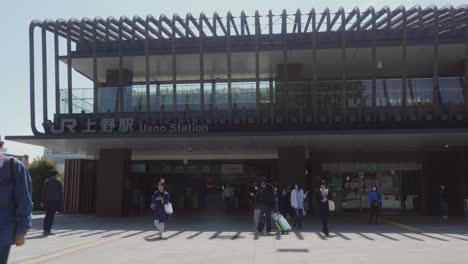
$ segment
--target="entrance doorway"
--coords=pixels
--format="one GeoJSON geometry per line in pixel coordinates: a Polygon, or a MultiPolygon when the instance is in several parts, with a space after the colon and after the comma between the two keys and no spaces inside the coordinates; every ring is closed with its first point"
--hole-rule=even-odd
{"type": "Polygon", "coordinates": [[[166,189],[170,193],[174,209],[180,211],[217,213],[228,212],[241,212],[250,210],[250,198],[249,194],[251,186],[263,176],[272,180],[276,179],[275,170],[277,160],[231,160],[227,161],[217,160],[198,160],[196,161],[133,161],[130,167],[130,179],[131,193],[130,214],[140,214],[149,211],[149,205],[152,193],[156,190],[157,184],[161,178],[165,179],[166,189]]]}
{"type": "Polygon", "coordinates": [[[379,163],[365,162],[363,163],[324,163],[322,169],[329,180],[331,186],[335,191],[335,198],[338,209],[345,211],[360,211],[369,209],[368,193],[373,186],[376,186],[382,195],[382,209],[386,211],[401,211],[416,212],[420,210],[421,188],[421,164],[416,162],[392,163],[379,163]]]}

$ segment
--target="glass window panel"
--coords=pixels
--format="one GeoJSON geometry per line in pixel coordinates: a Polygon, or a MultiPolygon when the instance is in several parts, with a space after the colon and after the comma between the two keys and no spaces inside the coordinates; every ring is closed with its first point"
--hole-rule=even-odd
{"type": "Polygon", "coordinates": [[[377,100],[377,106],[383,107],[384,106],[401,106],[402,102],[401,98],[402,98],[402,79],[389,79],[387,80],[377,80],[377,95],[376,93],[377,100]]]}
{"type": "Polygon", "coordinates": [[[186,105],[192,109],[197,109],[199,108],[200,100],[200,84],[198,83],[188,83],[186,84],[178,84],[177,87],[177,105],[178,110],[185,110],[186,105]]]}
{"type": "Polygon", "coordinates": [[[255,108],[256,102],[256,82],[233,82],[232,85],[232,100],[233,104],[236,104],[238,109],[240,109],[244,107],[248,109],[250,109],[255,108]]]}
{"type": "Polygon", "coordinates": [[[463,104],[464,102],[463,91],[464,87],[463,78],[440,78],[439,80],[439,84],[441,104],[463,104]]]}
{"type": "Polygon", "coordinates": [[[173,99],[173,85],[171,84],[161,84],[158,92],[158,87],[156,92],[158,99],[159,103],[165,110],[172,109],[173,99]]]}
{"type": "Polygon", "coordinates": [[[220,110],[223,109],[225,110],[228,109],[228,86],[226,82],[218,82],[220,83],[216,83],[213,92],[214,92],[214,96],[213,97],[215,106],[220,110]]]}
{"type": "Polygon", "coordinates": [[[433,103],[433,79],[409,79],[407,87],[407,105],[428,105],[433,103]]]}
{"type": "Polygon", "coordinates": [[[357,81],[349,81],[347,84],[347,101],[348,107],[372,107],[372,82],[369,80],[359,80],[357,81]]]}
{"type": "Polygon", "coordinates": [[[97,89],[98,95],[98,112],[103,113],[110,112],[114,112],[118,111],[118,87],[101,87],[97,89]]]}

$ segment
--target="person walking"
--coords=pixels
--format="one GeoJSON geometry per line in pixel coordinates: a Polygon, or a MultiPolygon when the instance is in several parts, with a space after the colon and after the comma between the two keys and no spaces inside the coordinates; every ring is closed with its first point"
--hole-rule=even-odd
{"type": "Polygon", "coordinates": [[[57,180],[58,170],[51,170],[49,174],[51,176],[45,180],[42,192],[41,206],[45,209],[45,216],[43,224],[43,236],[55,235],[51,231],[55,216],[57,211],[61,211],[62,205],[61,206],[62,200],[62,192],[63,188],[62,183],[58,178],[57,180]]]}
{"type": "Polygon", "coordinates": [[[163,234],[165,230],[165,224],[168,220],[168,214],[165,209],[165,205],[171,203],[171,199],[169,193],[165,189],[165,184],[162,180],[158,185],[157,190],[153,194],[151,200],[151,209],[153,210],[153,214],[154,224],[158,231],[160,239],[163,239],[163,234]]]}
{"type": "Polygon", "coordinates": [[[329,209],[329,205],[328,201],[330,200],[331,196],[329,189],[328,189],[324,180],[321,181],[320,189],[318,190],[316,194],[316,198],[318,203],[318,210],[322,225],[322,231],[325,235],[325,236],[329,237],[328,221],[329,209]]]}
{"type": "Polygon", "coordinates": [[[289,207],[290,203],[290,196],[288,196],[288,193],[286,187],[283,186],[281,192],[279,196],[279,211],[285,218],[287,215],[287,208],[289,207]]]}
{"type": "Polygon", "coordinates": [[[382,197],[376,186],[373,186],[368,194],[368,197],[370,209],[369,224],[371,224],[374,218],[375,218],[374,224],[378,224],[379,219],[381,204],[382,206],[382,197]]]}
{"type": "Polygon", "coordinates": [[[271,231],[271,214],[274,207],[274,195],[271,187],[268,183],[267,185],[267,181],[264,177],[261,182],[257,197],[256,203],[259,210],[260,208],[260,215],[258,223],[257,232],[261,234],[266,224],[266,232],[268,235],[271,231]]]}
{"type": "Polygon", "coordinates": [[[446,185],[441,185],[440,188],[439,194],[441,215],[442,219],[446,220],[447,218],[448,220],[448,205],[447,192],[445,186],[446,185]]]}
{"type": "MultiPolygon", "coordinates": [[[[6,264],[8,261],[11,245],[22,246],[25,242],[25,236],[31,226],[32,208],[32,189],[31,178],[26,167],[22,162],[4,155],[0,153],[0,264],[6,264]]],[[[0,140],[0,148],[4,146],[4,142],[0,140]]]]}
{"type": "Polygon", "coordinates": [[[233,205],[234,192],[231,186],[229,185],[225,185],[227,186],[223,189],[222,196],[223,201],[224,199],[225,205],[225,209],[227,213],[229,213],[233,205]]]}
{"type": "Polygon", "coordinates": [[[252,227],[253,232],[256,232],[258,227],[258,224],[260,216],[260,211],[261,211],[257,202],[257,196],[259,188],[258,187],[256,183],[252,186],[252,187],[249,194],[251,199],[252,206],[254,210],[253,213],[253,229],[252,227]]]}
{"type": "Polygon", "coordinates": [[[291,191],[291,195],[290,199],[291,203],[291,207],[293,208],[295,213],[294,220],[293,228],[296,228],[301,229],[302,227],[302,219],[304,208],[304,200],[306,197],[302,188],[297,184],[296,184],[294,189],[291,191]]]}

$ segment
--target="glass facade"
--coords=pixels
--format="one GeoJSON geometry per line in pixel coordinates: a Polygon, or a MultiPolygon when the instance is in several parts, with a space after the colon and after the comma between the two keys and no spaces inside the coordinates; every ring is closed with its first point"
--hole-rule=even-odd
{"type": "MultiPolygon", "coordinates": [[[[277,112],[282,113],[285,105],[292,111],[315,109],[320,112],[338,111],[356,108],[372,108],[372,80],[325,81],[313,82],[308,81],[283,83],[279,82],[271,82],[263,80],[260,84],[259,99],[261,110],[266,106],[272,106],[277,112]]],[[[121,88],[115,87],[101,87],[97,88],[98,113],[119,112],[122,104],[122,112],[146,112],[146,85],[133,85],[121,88]]],[[[403,84],[401,79],[377,79],[376,84],[375,102],[377,107],[401,107],[403,103],[403,84]]],[[[407,106],[431,106],[434,101],[433,79],[427,78],[411,78],[407,80],[406,102],[407,106]]],[[[233,81],[231,85],[231,101],[233,111],[256,111],[256,83],[252,81],[233,81]]],[[[223,81],[218,82],[214,81],[204,83],[204,97],[205,111],[215,110],[220,111],[227,111],[229,107],[229,99],[228,83],[223,81]]],[[[463,105],[464,101],[463,92],[463,78],[439,78],[439,105],[463,105]]],[[[177,111],[184,111],[188,109],[197,112],[200,108],[201,96],[199,83],[180,83],[176,85],[177,111]]],[[[150,84],[150,112],[169,111],[173,111],[173,84],[150,84]]],[[[87,113],[93,113],[94,96],[93,89],[73,89],[73,113],[79,113],[83,111],[87,113]]],[[[68,96],[67,89],[62,89],[61,94],[61,113],[67,113],[68,96]]]]}
{"type": "Polygon", "coordinates": [[[363,162],[361,163],[324,163],[322,167],[327,178],[330,179],[330,186],[336,191],[335,200],[337,207],[342,211],[368,209],[370,205],[368,198],[368,193],[373,186],[377,187],[382,196],[382,208],[389,210],[402,210],[415,211],[420,210],[422,165],[418,162],[388,163],[384,163],[363,162]]]}

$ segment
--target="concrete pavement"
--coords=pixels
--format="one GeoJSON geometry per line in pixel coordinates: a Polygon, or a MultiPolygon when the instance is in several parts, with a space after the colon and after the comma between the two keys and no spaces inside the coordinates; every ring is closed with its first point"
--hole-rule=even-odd
{"type": "Polygon", "coordinates": [[[451,219],[445,223],[435,218],[387,217],[386,222],[379,225],[368,225],[365,217],[332,216],[330,225],[331,237],[327,238],[319,233],[320,227],[318,219],[311,217],[306,218],[303,230],[285,235],[257,236],[250,232],[251,220],[248,216],[203,215],[199,216],[177,215],[167,225],[166,239],[162,240],[158,239],[150,217],[114,218],[98,218],[92,215],[58,216],[55,225],[56,236],[43,237],[40,228],[42,224],[42,215],[36,215],[33,221],[33,228],[29,234],[27,243],[24,247],[13,248],[10,262],[15,263],[195,263],[321,263],[458,263],[465,263],[468,259],[468,223],[462,219],[451,219]]]}

